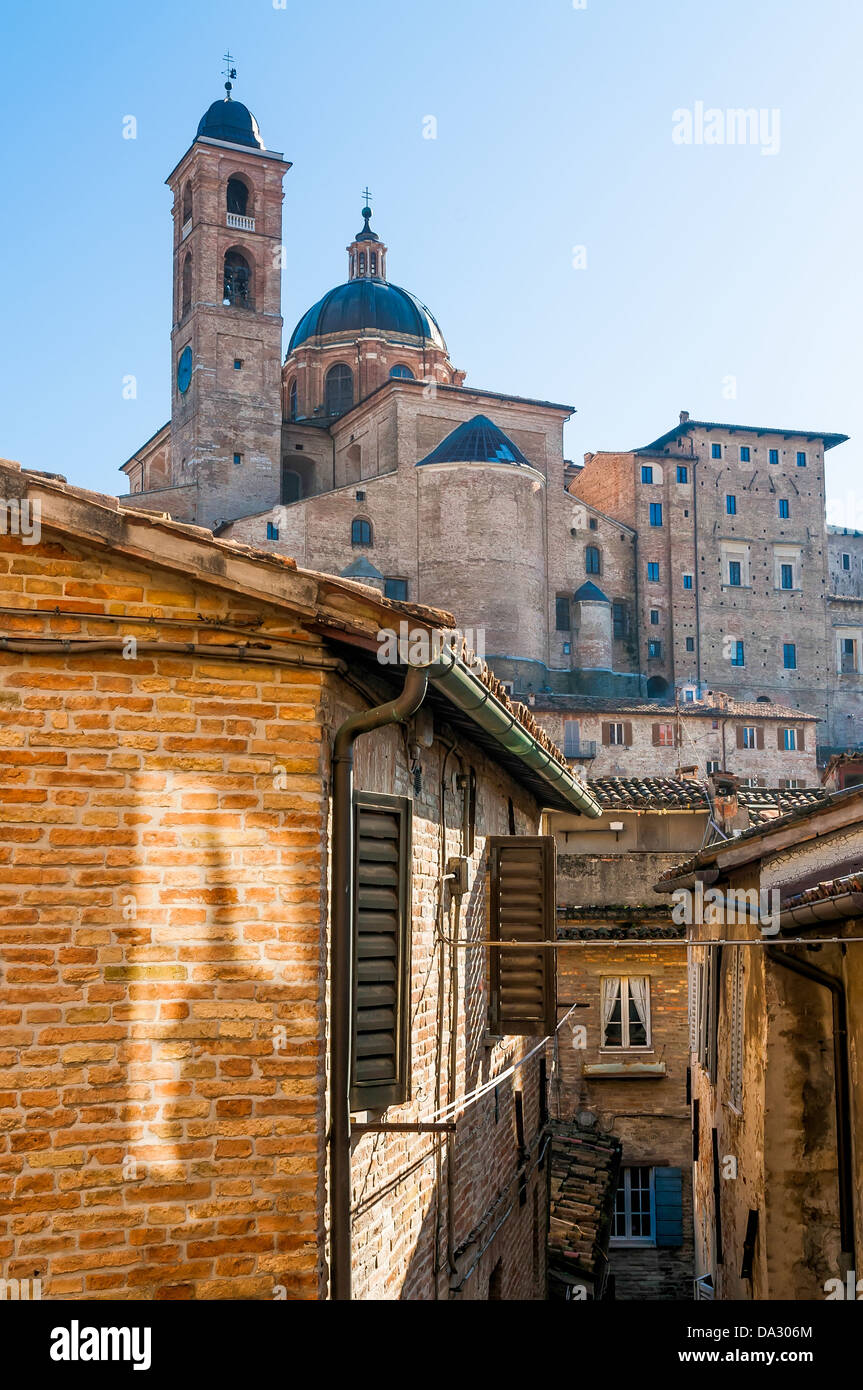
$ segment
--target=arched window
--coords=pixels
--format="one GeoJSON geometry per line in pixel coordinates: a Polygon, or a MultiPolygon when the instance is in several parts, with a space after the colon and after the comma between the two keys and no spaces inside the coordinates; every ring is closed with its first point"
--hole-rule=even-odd
{"type": "Polygon", "coordinates": [[[359,272],[362,276],[365,272],[365,253],[361,252],[359,255],[359,272]]]}
{"type": "Polygon", "coordinates": [[[298,396],[297,381],[295,377],[291,382],[289,388],[289,420],[296,420],[298,408],[298,396]]]}
{"type": "Polygon", "coordinates": [[[236,250],[231,250],[226,253],[224,261],[224,277],[223,304],[250,307],[252,302],[252,272],[246,257],[236,250]]]}
{"type": "Polygon", "coordinates": [[[191,253],[187,253],[183,263],[182,276],[181,299],[181,314],[185,315],[191,309],[192,299],[192,257],[191,253]]]}
{"type": "Polygon", "coordinates": [[[371,522],[364,518],[356,518],[352,521],[351,530],[351,544],[354,546],[371,546],[373,543],[373,536],[371,522]]]}
{"type": "Polygon", "coordinates": [[[586,573],[590,574],[601,574],[601,555],[598,547],[591,545],[586,547],[585,552],[586,573]]]}
{"type": "Polygon", "coordinates": [[[414,379],[414,374],[408,366],[399,362],[391,368],[389,375],[395,378],[414,379]]]}
{"type": "Polygon", "coordinates": [[[243,180],[237,177],[232,177],[228,180],[226,193],[227,213],[243,216],[247,216],[248,199],[249,195],[247,187],[243,180]]]}
{"type": "Polygon", "coordinates": [[[288,504],[298,501],[302,496],[302,481],[299,473],[289,467],[286,460],[282,463],[281,480],[281,495],[280,500],[282,504],[288,504]]]}
{"type": "Polygon", "coordinates": [[[183,226],[192,219],[192,187],[190,182],[187,182],[184,188],[182,203],[182,220],[183,226]]]}
{"type": "Polygon", "coordinates": [[[350,368],[342,363],[338,363],[328,371],[325,381],[325,414],[330,415],[340,415],[350,409],[353,404],[353,375],[350,368]]]}
{"type": "Polygon", "coordinates": [[[372,275],[377,275],[377,257],[376,253],[372,252],[370,254],[370,271],[372,275]]]}

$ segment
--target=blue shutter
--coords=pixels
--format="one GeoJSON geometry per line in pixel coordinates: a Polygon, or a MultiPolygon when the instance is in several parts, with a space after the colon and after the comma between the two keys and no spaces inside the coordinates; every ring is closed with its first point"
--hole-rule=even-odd
{"type": "Polygon", "coordinates": [[[656,1247],[680,1247],[683,1243],[682,1194],[682,1172],[680,1168],[666,1167],[656,1167],[654,1171],[654,1186],[656,1233],[656,1247]]]}

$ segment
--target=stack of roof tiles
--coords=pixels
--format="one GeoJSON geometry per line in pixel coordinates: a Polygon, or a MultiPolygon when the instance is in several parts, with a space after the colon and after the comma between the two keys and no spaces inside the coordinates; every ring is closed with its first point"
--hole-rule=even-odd
{"type": "Polygon", "coordinates": [[[767,822],[826,799],[828,792],[822,788],[799,788],[795,789],[748,787],[741,786],[738,790],[738,803],[747,809],[751,826],[766,824],[767,822]]]}
{"type": "Polygon", "coordinates": [[[548,1251],[550,1297],[565,1298],[567,1287],[584,1286],[592,1299],[601,1297],[608,1266],[607,1254],[622,1147],[619,1139],[611,1135],[589,1134],[570,1122],[554,1121],[551,1126],[550,1216],[548,1251]]]}

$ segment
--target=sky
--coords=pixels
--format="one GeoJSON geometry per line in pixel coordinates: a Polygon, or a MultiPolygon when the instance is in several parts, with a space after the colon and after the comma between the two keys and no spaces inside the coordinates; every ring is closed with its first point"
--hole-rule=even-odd
{"type": "Polygon", "coordinates": [[[223,93],[223,55],[229,48],[239,73],[233,94],[255,113],[266,145],[294,163],[285,180],[283,310],[286,337],[309,305],[347,276],[345,246],[361,227],[362,189],[372,189],[373,225],[389,247],[388,275],[431,307],[470,386],[571,404],[565,453],[638,447],[672,427],[683,408],[696,419],[846,433],[852,438],[826,456],[830,520],[863,528],[861,339],[861,63],[863,7],[858,0],[493,0],[435,0],[434,5],[340,0],[148,0],[147,5],[42,3],[34,6],[8,2],[3,87],[3,316],[0,337],[0,455],[105,492],[126,491],[118,466],[168,418],[170,406],[171,197],[163,181],[193,140],[200,115],[223,93]],[[760,113],[744,144],[726,113],[740,107],[760,113]]]}

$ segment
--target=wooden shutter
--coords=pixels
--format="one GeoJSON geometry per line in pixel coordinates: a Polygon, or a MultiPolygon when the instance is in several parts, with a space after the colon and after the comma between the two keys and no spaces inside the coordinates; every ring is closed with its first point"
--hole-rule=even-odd
{"type": "Polygon", "coordinates": [[[556,977],[555,952],[547,947],[530,950],[530,943],[552,942],[555,938],[555,842],[552,836],[489,837],[489,935],[492,940],[526,942],[526,950],[490,948],[490,1031],[504,1035],[547,1036],[556,1029],[556,977]]]}
{"type": "Polygon", "coordinates": [[[633,741],[632,732],[632,722],[624,722],[624,746],[629,747],[631,746],[633,741]]]}
{"type": "Polygon", "coordinates": [[[652,723],[652,742],[654,746],[658,746],[660,743],[660,725],[657,723],[652,723]]]}
{"type": "Polygon", "coordinates": [[[799,726],[797,732],[798,749],[801,751],[805,750],[805,726],[799,726]]]}
{"type": "Polygon", "coordinates": [[[745,747],[744,740],[744,726],[737,726],[736,731],[736,745],[738,749],[745,747]]]}
{"type": "Polygon", "coordinates": [[[602,742],[603,746],[609,746],[611,743],[611,723],[603,722],[601,727],[602,729],[602,742]]]}
{"type": "Polygon", "coordinates": [[[756,729],[756,749],[764,749],[764,731],[763,727],[757,726],[756,729]]]}
{"type": "Polygon", "coordinates": [[[654,1169],[654,1191],[657,1247],[681,1247],[683,1242],[682,1172],[680,1168],[658,1167],[654,1169]]]}
{"type": "Polygon", "coordinates": [[[784,728],[781,726],[777,726],[777,747],[779,751],[784,751],[784,728]]]}
{"type": "Polygon", "coordinates": [[[351,1107],[356,1110],[385,1107],[405,1101],[408,1092],[410,929],[409,907],[411,802],[406,798],[366,793],[354,794],[355,852],[354,988],[351,1107]]]}

